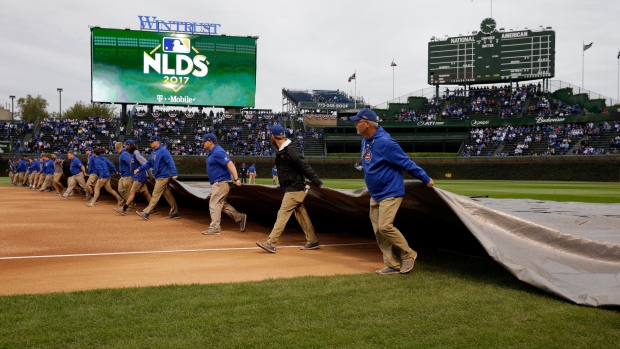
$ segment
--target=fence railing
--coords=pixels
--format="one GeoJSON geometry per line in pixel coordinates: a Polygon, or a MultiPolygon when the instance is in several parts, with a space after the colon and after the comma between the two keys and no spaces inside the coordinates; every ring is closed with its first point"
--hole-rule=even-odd
{"type": "MultiPolygon", "coordinates": [[[[552,93],[563,88],[572,88],[574,94],[579,94],[584,93],[588,95],[590,99],[604,99],[607,106],[610,106],[620,104],[620,100],[609,97],[580,87],[560,80],[549,80],[549,92],[552,93]]],[[[377,105],[373,106],[373,109],[388,109],[388,105],[391,103],[407,103],[407,99],[412,96],[431,98],[435,95],[436,88],[433,86],[418,90],[414,92],[400,96],[377,105]]],[[[534,83],[536,84],[539,82],[524,82],[524,84],[534,83]]],[[[444,90],[446,87],[442,87],[440,91],[444,90]]],[[[492,85],[484,85],[488,87],[492,85]]],[[[500,85],[505,85],[505,83],[500,85]]]]}
{"type": "Polygon", "coordinates": [[[589,99],[604,99],[607,106],[615,105],[620,103],[620,101],[616,99],[606,96],[600,94],[586,89],[583,89],[579,86],[574,85],[560,80],[549,80],[549,92],[553,93],[557,90],[564,88],[573,88],[573,94],[580,94],[584,93],[588,95],[589,99]]]}

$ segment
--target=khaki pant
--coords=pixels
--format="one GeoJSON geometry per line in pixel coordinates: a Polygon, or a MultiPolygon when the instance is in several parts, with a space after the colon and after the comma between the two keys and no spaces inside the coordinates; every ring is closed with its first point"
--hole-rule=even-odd
{"type": "Polygon", "coordinates": [[[91,204],[96,204],[100,194],[101,188],[105,188],[107,192],[113,195],[120,202],[124,199],[111,187],[110,182],[110,178],[99,178],[95,186],[94,190],[94,194],[91,201],[91,204]]]}
{"type": "MultiPolygon", "coordinates": [[[[53,181],[54,175],[52,174],[48,174],[44,176],[44,181],[40,187],[39,191],[43,191],[51,186],[53,181]]],[[[40,176],[43,177],[43,175],[40,176]]]]}
{"type": "Polygon", "coordinates": [[[169,181],[169,178],[161,178],[156,180],[155,185],[152,194],[151,200],[148,206],[142,211],[148,214],[155,208],[158,202],[162,195],[163,195],[166,200],[171,207],[170,211],[170,215],[178,213],[176,202],[168,185],[169,181]]]}
{"type": "Polygon", "coordinates": [[[39,188],[43,185],[47,178],[47,175],[42,173],[41,172],[38,176],[38,186],[36,181],[35,183],[34,181],[35,187],[39,187],[39,188]]]}
{"type": "Polygon", "coordinates": [[[395,197],[382,200],[379,202],[370,199],[370,218],[378,245],[383,254],[384,263],[388,266],[395,269],[400,269],[401,261],[414,258],[414,252],[409,246],[406,240],[402,234],[393,224],[394,219],[402,201],[402,197],[395,197]]]}
{"type": "Polygon", "coordinates": [[[29,179],[35,186],[38,182],[39,177],[39,173],[38,171],[34,171],[29,174],[29,179]]]}
{"type": "Polygon", "coordinates": [[[27,179],[27,173],[25,172],[18,172],[18,183],[19,185],[23,185],[24,184],[26,179],[27,179]]]}
{"type": "Polygon", "coordinates": [[[240,223],[243,216],[233,206],[229,205],[226,201],[230,188],[227,181],[223,181],[212,184],[211,191],[209,204],[209,208],[211,220],[209,227],[209,230],[217,231],[221,231],[221,214],[223,212],[230,217],[236,221],[234,222],[240,223]]]}
{"type": "Polygon", "coordinates": [[[95,186],[97,181],[99,178],[97,174],[90,174],[87,179],[86,184],[87,186],[94,189],[95,186]]]}
{"type": "Polygon", "coordinates": [[[298,191],[296,192],[289,192],[285,193],[279,210],[277,215],[277,219],[267,241],[270,245],[275,247],[279,238],[283,232],[290,217],[294,211],[295,216],[305,234],[308,244],[313,244],[318,242],[313,226],[303,203],[307,193],[303,191],[298,191]]]}
{"type": "Polygon", "coordinates": [[[68,186],[64,194],[62,195],[65,197],[71,196],[75,187],[76,183],[82,188],[86,191],[86,197],[90,196],[89,195],[89,191],[87,190],[83,172],[78,173],[78,174],[71,176],[69,180],[68,181],[68,186]]]}
{"type": "Polygon", "coordinates": [[[123,197],[126,201],[129,197],[133,182],[133,180],[131,176],[126,176],[128,177],[121,177],[121,178],[118,183],[118,193],[123,197]]]}
{"type": "Polygon", "coordinates": [[[149,191],[147,189],[146,183],[135,181],[132,184],[130,192],[136,192],[141,193],[149,191]]]}
{"type": "Polygon", "coordinates": [[[249,184],[256,184],[256,174],[254,171],[253,173],[249,173],[249,184]]]}

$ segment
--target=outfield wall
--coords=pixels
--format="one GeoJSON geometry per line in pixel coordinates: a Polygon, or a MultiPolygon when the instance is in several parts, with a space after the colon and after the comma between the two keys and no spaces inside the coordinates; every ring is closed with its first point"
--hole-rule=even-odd
{"type": "MultiPolygon", "coordinates": [[[[429,157],[412,159],[435,179],[474,180],[525,180],[570,181],[620,182],[620,155],[572,156],[557,156],[538,157],[525,156],[517,157],[453,157],[433,158],[429,157]]],[[[307,159],[319,177],[325,178],[362,179],[363,173],[353,168],[356,158],[312,157],[307,159]]],[[[174,157],[179,174],[192,175],[206,175],[205,157],[187,156],[185,157],[174,157]]],[[[248,167],[255,162],[257,168],[258,178],[271,178],[271,169],[274,164],[274,157],[231,157],[239,170],[241,162],[245,162],[248,167]]],[[[0,176],[7,176],[7,163],[8,155],[4,154],[0,158],[0,176]]],[[[116,156],[107,157],[117,165],[118,160],[116,156]]],[[[77,156],[85,163],[86,159],[84,155],[77,156]]],[[[406,174],[405,179],[412,178],[406,174]]]]}

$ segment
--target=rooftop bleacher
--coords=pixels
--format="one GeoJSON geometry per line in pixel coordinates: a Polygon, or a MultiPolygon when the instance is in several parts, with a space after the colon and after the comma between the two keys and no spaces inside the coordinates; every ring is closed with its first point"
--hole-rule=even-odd
{"type": "Polygon", "coordinates": [[[342,92],[338,90],[314,90],[314,93],[319,96],[322,102],[341,103],[354,103],[354,101],[342,92]]]}

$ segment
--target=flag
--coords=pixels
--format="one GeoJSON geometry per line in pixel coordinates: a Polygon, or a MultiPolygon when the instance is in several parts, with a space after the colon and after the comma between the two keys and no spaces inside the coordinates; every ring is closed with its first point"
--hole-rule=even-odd
{"type": "Polygon", "coordinates": [[[394,67],[398,65],[394,62],[394,59],[391,64],[391,67],[394,67]]]}
{"type": "Polygon", "coordinates": [[[355,73],[348,78],[348,82],[352,82],[351,81],[356,79],[356,73],[355,73]]]}
{"type": "Polygon", "coordinates": [[[619,50],[617,58],[620,59],[620,50],[619,50]]]}
{"type": "Polygon", "coordinates": [[[588,44],[583,46],[583,51],[584,51],[592,47],[593,43],[588,44]]]}

